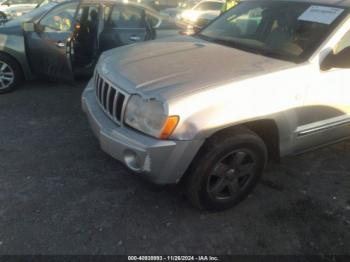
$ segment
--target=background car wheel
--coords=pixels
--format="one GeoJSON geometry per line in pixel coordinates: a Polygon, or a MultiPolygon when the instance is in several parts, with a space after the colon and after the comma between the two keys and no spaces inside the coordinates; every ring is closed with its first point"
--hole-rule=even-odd
{"type": "Polygon", "coordinates": [[[18,64],[15,60],[8,56],[3,54],[0,54],[0,93],[4,93],[8,92],[13,91],[20,81],[22,77],[22,73],[20,68],[18,64]]]}
{"type": "Polygon", "coordinates": [[[226,132],[209,140],[191,165],[185,181],[185,187],[187,196],[194,206],[203,209],[214,211],[224,210],[237,204],[247,197],[256,185],[261,176],[267,160],[267,150],[263,140],[254,133],[246,129],[241,128],[233,131],[226,132]]]}

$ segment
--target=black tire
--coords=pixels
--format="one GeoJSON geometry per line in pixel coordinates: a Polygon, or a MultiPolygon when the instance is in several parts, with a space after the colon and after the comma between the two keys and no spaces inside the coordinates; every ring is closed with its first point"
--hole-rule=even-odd
{"type": "Polygon", "coordinates": [[[185,193],[192,204],[199,209],[205,209],[211,211],[218,211],[227,209],[232,207],[245,199],[257,184],[261,177],[267,161],[267,150],[265,144],[262,139],[250,130],[243,128],[238,128],[234,130],[229,130],[208,140],[192,163],[186,175],[184,183],[185,187],[185,193]],[[217,192],[221,187],[223,191],[217,192]]]}
{"type": "Polygon", "coordinates": [[[0,93],[5,93],[13,91],[18,85],[21,82],[22,78],[22,71],[19,65],[16,60],[15,60],[11,57],[5,54],[1,53],[0,54],[0,93]],[[13,80],[11,81],[6,80],[2,81],[1,78],[3,74],[9,76],[10,72],[14,73],[13,74],[13,80]],[[5,65],[7,66],[3,73],[2,66],[5,65]]]}

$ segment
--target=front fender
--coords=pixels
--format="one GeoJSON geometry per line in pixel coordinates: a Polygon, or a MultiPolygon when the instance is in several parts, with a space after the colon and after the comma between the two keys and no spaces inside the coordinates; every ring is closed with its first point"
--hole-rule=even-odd
{"type": "Polygon", "coordinates": [[[10,32],[6,33],[1,31],[0,36],[0,52],[2,52],[9,55],[15,59],[18,62],[22,69],[25,79],[31,79],[33,78],[32,73],[29,66],[26,54],[25,42],[24,39],[23,34],[19,34],[18,32],[10,32]]]}
{"type": "Polygon", "coordinates": [[[189,95],[182,97],[178,97],[168,101],[169,115],[180,115],[180,122],[172,135],[172,139],[187,140],[202,140],[209,137],[218,131],[226,128],[260,120],[273,120],[276,124],[280,132],[281,151],[285,152],[290,150],[294,139],[293,135],[295,130],[298,125],[298,110],[303,104],[303,99],[296,99],[303,96],[307,87],[303,78],[297,76],[302,72],[309,69],[308,65],[289,70],[281,71],[266,75],[260,76],[215,87],[210,87],[189,95]]]}

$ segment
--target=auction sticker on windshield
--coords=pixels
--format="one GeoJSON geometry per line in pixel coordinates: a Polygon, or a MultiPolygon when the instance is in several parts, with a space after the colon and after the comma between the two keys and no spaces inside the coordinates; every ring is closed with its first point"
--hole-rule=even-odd
{"type": "Polygon", "coordinates": [[[312,5],[297,19],[299,20],[313,22],[325,24],[331,24],[344,10],[344,9],[332,7],[320,6],[312,5]]]}

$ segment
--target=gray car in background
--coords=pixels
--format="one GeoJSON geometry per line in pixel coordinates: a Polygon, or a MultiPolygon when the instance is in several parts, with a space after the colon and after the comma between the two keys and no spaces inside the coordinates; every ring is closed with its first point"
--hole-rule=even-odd
{"type": "Polygon", "coordinates": [[[191,202],[197,207],[212,210],[220,210],[231,207],[247,197],[259,180],[268,160],[298,153],[349,138],[350,132],[350,20],[349,12],[350,1],[299,1],[262,1],[243,1],[238,6],[224,14],[193,37],[182,36],[123,47],[105,52],[98,62],[94,77],[89,83],[82,96],[83,108],[103,150],[126,165],[129,169],[158,184],[184,183],[186,192],[191,202]]]}
{"type": "Polygon", "coordinates": [[[175,24],[168,22],[155,10],[141,4],[116,0],[69,0],[65,1],[54,0],[41,6],[22,16],[0,25],[0,93],[12,91],[23,79],[28,80],[35,78],[45,78],[50,80],[71,83],[78,76],[91,76],[94,71],[95,65],[101,53],[112,48],[176,34],[178,30],[175,24]]]}

